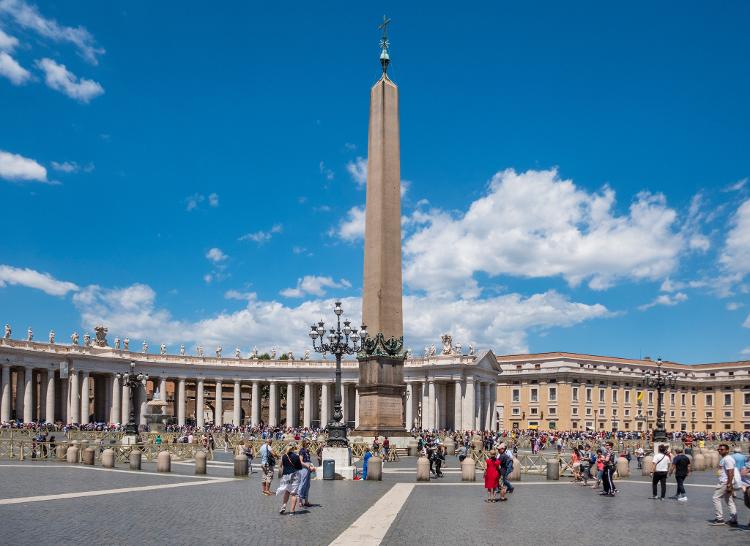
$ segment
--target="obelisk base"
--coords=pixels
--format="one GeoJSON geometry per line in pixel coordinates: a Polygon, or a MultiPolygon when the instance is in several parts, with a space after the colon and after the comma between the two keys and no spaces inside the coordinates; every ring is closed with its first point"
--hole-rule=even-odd
{"type": "Polygon", "coordinates": [[[404,413],[405,384],[403,380],[403,372],[404,358],[381,356],[370,356],[359,360],[359,424],[354,433],[365,438],[377,436],[406,436],[404,413]]]}

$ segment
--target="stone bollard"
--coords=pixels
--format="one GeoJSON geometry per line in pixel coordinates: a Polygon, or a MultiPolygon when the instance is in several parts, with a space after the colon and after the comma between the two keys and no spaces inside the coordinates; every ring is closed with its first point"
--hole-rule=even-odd
{"type": "Polygon", "coordinates": [[[720,458],[717,450],[711,450],[706,458],[706,468],[710,470],[716,469],[718,467],[720,458]],[[710,455],[710,460],[709,458],[710,455]]]}
{"type": "Polygon", "coordinates": [[[157,466],[156,468],[157,472],[171,472],[171,454],[167,451],[162,451],[158,453],[157,460],[157,466]]]}
{"type": "Polygon", "coordinates": [[[236,455],[233,460],[234,462],[234,477],[248,477],[248,459],[246,455],[236,455]]]}
{"type": "Polygon", "coordinates": [[[89,465],[93,466],[95,462],[95,456],[96,450],[91,447],[87,447],[83,452],[82,457],[82,461],[84,465],[89,465]]]}
{"type": "Polygon", "coordinates": [[[416,481],[421,482],[425,481],[429,483],[430,477],[430,469],[429,460],[423,456],[418,458],[417,464],[417,468],[416,481]]]}
{"type": "Polygon", "coordinates": [[[133,449],[129,455],[129,466],[130,470],[141,470],[141,466],[142,454],[139,450],[133,449]]]}
{"type": "Polygon", "coordinates": [[[546,465],[546,480],[559,480],[560,469],[559,460],[547,460],[546,465]]]}
{"type": "Polygon", "coordinates": [[[103,468],[114,468],[115,464],[115,457],[113,449],[107,449],[102,452],[101,460],[103,468]]]}
{"type": "Polygon", "coordinates": [[[649,476],[652,471],[653,463],[653,456],[648,455],[643,458],[642,465],[642,476],[649,476]]]}
{"type": "Polygon", "coordinates": [[[57,445],[55,451],[55,455],[57,460],[62,461],[66,459],[67,446],[58,444],[60,445],[57,445]]]}
{"type": "Polygon", "coordinates": [[[367,480],[382,481],[382,464],[383,462],[381,458],[376,456],[374,456],[369,459],[368,466],[367,480]]]}
{"type": "Polygon", "coordinates": [[[462,481],[472,482],[476,481],[476,463],[473,458],[467,457],[460,463],[461,469],[461,477],[462,481]]]}
{"type": "Polygon", "coordinates": [[[475,451],[481,451],[483,447],[483,443],[481,437],[477,435],[474,435],[472,439],[471,443],[475,451]]]}
{"type": "Polygon", "coordinates": [[[414,457],[418,456],[418,444],[417,440],[413,439],[410,439],[407,444],[408,450],[408,455],[414,457]]]}
{"type": "Polygon", "coordinates": [[[452,456],[455,455],[456,448],[456,444],[453,440],[449,438],[444,442],[444,446],[446,450],[446,455],[452,456]]]}
{"type": "Polygon", "coordinates": [[[509,481],[521,481],[521,468],[520,461],[515,457],[513,457],[513,467],[512,471],[508,477],[509,481]]]}
{"type": "Polygon", "coordinates": [[[195,453],[195,475],[206,475],[206,454],[204,450],[200,450],[195,453]]]}
{"type": "Polygon", "coordinates": [[[628,460],[624,457],[619,457],[616,467],[617,473],[620,478],[628,478],[630,475],[630,466],[628,460]]]}
{"type": "Polygon", "coordinates": [[[79,449],[76,445],[72,445],[68,447],[66,456],[67,458],[67,462],[73,464],[78,463],[79,449]]]}
{"type": "Polygon", "coordinates": [[[706,468],[706,460],[704,455],[700,453],[694,455],[691,465],[693,471],[704,471],[706,468]]]}

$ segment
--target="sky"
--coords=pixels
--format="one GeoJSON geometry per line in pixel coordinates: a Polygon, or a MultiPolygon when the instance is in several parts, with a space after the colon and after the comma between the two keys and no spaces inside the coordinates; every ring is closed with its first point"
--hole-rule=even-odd
{"type": "Polygon", "coordinates": [[[418,355],[448,331],[459,344],[506,353],[564,351],[635,358],[647,356],[686,363],[750,359],[750,43],[747,39],[750,5],[744,2],[612,5],[600,2],[470,3],[418,2],[344,3],[267,3],[43,2],[0,0],[0,323],[11,324],[14,338],[25,338],[28,326],[41,341],[54,329],[58,344],[106,324],[110,339],[130,337],[132,349],[141,345],[214,349],[305,351],[311,322],[333,320],[332,302],[339,297],[353,322],[360,322],[369,88],[380,76],[378,26],[385,12],[390,17],[391,77],[400,88],[400,106],[405,345],[418,355]]]}

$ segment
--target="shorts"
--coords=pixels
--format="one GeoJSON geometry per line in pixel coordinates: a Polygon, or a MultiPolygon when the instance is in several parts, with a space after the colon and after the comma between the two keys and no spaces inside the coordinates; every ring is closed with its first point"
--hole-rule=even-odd
{"type": "Polygon", "coordinates": [[[290,495],[297,496],[301,482],[301,471],[296,471],[289,474],[283,475],[275,495],[279,495],[285,492],[289,492],[290,495]]]}
{"type": "Polygon", "coordinates": [[[263,466],[262,464],[263,478],[263,483],[266,484],[270,484],[272,481],[274,472],[274,468],[266,464],[264,464],[263,466]]]}

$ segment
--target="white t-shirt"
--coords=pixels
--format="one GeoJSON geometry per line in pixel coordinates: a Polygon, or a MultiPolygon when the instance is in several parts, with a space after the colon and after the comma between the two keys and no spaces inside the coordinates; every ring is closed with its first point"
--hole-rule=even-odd
{"type": "Polygon", "coordinates": [[[670,463],[671,461],[668,455],[659,453],[659,454],[655,455],[653,461],[655,465],[655,472],[668,472],[670,463]]]}
{"type": "Polygon", "coordinates": [[[727,471],[733,468],[737,473],[736,466],[736,462],[732,456],[729,454],[722,458],[719,464],[720,468],[719,479],[719,484],[726,485],[728,480],[728,476],[727,471]]]}

